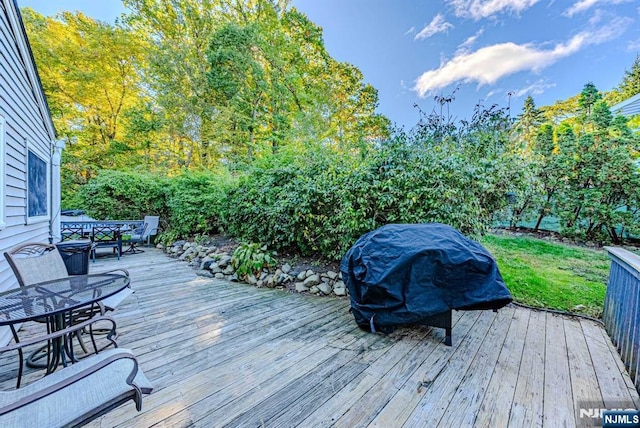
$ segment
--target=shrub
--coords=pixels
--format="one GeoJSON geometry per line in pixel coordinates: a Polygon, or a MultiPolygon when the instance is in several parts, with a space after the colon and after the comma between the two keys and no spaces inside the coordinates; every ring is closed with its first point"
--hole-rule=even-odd
{"type": "Polygon", "coordinates": [[[505,206],[505,195],[522,176],[510,168],[511,158],[500,132],[485,136],[490,131],[469,127],[464,138],[433,138],[429,131],[407,135],[400,132],[388,141],[378,144],[362,155],[339,154],[321,146],[302,154],[279,154],[257,164],[228,195],[222,211],[222,222],[230,233],[243,239],[257,240],[277,249],[289,249],[306,254],[316,253],[332,259],[339,259],[360,235],[387,223],[409,223],[440,222],[449,224],[468,234],[480,234],[488,227],[495,211],[505,206]]]}
{"type": "Polygon", "coordinates": [[[89,216],[98,219],[137,219],[142,218],[146,215],[159,215],[165,218],[167,214],[165,189],[167,180],[162,177],[145,173],[102,170],[98,175],[81,188],[78,194],[78,199],[89,216]]]}
{"type": "Polygon", "coordinates": [[[220,210],[230,186],[233,181],[230,175],[225,172],[189,172],[170,179],[167,192],[168,230],[173,238],[185,238],[194,234],[206,234],[217,232],[221,225],[220,220],[220,210]]]}

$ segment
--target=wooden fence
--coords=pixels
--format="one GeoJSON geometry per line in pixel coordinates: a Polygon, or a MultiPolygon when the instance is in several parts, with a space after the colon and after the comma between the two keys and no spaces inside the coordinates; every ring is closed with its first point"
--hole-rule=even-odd
{"type": "Polygon", "coordinates": [[[640,256],[623,249],[614,247],[605,247],[612,260],[604,307],[603,319],[606,329],[619,352],[636,387],[640,390],[640,256]]]}

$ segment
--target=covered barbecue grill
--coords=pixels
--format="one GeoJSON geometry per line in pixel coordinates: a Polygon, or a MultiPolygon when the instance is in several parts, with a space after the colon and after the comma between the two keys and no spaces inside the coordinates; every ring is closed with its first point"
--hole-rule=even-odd
{"type": "Polygon", "coordinates": [[[352,312],[358,325],[366,330],[388,332],[401,325],[420,324],[446,328],[446,344],[451,345],[451,310],[474,310],[499,309],[511,302],[512,298],[502,279],[495,261],[487,250],[452,227],[437,223],[424,224],[390,224],[361,236],[343,258],[341,264],[342,277],[350,292],[352,312]]]}

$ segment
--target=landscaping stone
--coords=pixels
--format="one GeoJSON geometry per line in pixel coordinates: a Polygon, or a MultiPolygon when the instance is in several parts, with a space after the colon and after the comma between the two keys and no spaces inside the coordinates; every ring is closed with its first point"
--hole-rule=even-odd
{"type": "Polygon", "coordinates": [[[299,293],[306,292],[310,291],[309,290],[309,287],[305,286],[304,283],[300,282],[296,282],[298,283],[295,283],[295,291],[299,293]]]}
{"type": "Polygon", "coordinates": [[[185,260],[191,261],[197,254],[197,253],[195,249],[196,248],[190,247],[179,257],[179,259],[184,261],[185,260]]]}
{"type": "Polygon", "coordinates": [[[165,252],[170,256],[188,262],[196,271],[199,276],[226,280],[234,282],[245,282],[253,286],[294,290],[299,293],[311,293],[324,296],[348,296],[348,291],[342,279],[342,273],[331,270],[321,272],[319,268],[301,270],[293,268],[290,263],[285,263],[274,270],[264,268],[255,275],[251,275],[243,279],[239,278],[231,263],[232,255],[224,250],[220,251],[214,246],[202,245],[182,240],[164,248],[165,252]]]}
{"type": "Polygon", "coordinates": [[[347,291],[346,284],[342,281],[337,281],[334,285],[333,292],[338,296],[343,296],[347,295],[347,291]]]}
{"type": "Polygon", "coordinates": [[[276,284],[275,278],[274,275],[268,275],[265,279],[265,285],[269,288],[273,288],[276,284]]]}
{"type": "Polygon", "coordinates": [[[325,295],[328,295],[332,293],[333,287],[328,283],[323,282],[316,287],[325,295]]]}
{"type": "Polygon", "coordinates": [[[232,257],[227,254],[223,254],[225,255],[221,255],[220,259],[218,261],[218,266],[219,266],[224,269],[225,268],[230,264],[232,257]]]}
{"type": "Polygon", "coordinates": [[[209,278],[213,278],[213,274],[210,271],[206,270],[197,270],[196,273],[199,276],[207,277],[209,278]]]}
{"type": "Polygon", "coordinates": [[[333,289],[334,294],[337,296],[345,296],[347,295],[347,291],[346,287],[337,287],[333,289]]]}
{"type": "Polygon", "coordinates": [[[320,277],[316,274],[315,274],[308,276],[303,282],[306,287],[309,287],[317,285],[320,283],[320,277]]]}
{"type": "Polygon", "coordinates": [[[215,262],[211,257],[205,256],[202,260],[200,264],[200,269],[203,270],[211,270],[211,266],[215,264],[215,262]]]}

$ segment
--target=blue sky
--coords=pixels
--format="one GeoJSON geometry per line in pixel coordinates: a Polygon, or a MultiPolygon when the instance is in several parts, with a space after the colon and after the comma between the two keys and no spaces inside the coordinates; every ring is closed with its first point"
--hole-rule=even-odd
{"type": "MultiPolygon", "coordinates": [[[[610,90],[620,83],[625,70],[629,69],[640,50],[640,0],[298,0],[293,0],[293,5],[324,29],[325,46],[335,59],[355,64],[363,73],[366,81],[378,89],[380,101],[379,111],[399,125],[409,127],[415,124],[419,117],[415,104],[428,113],[435,108],[434,95],[448,96],[457,88],[450,112],[457,119],[468,118],[476,104],[510,106],[514,115],[518,114],[527,95],[532,95],[538,106],[550,104],[579,93],[584,84],[591,81],[602,91],[610,90]]],[[[21,7],[28,6],[47,16],[62,10],[80,10],[96,19],[111,22],[124,11],[120,0],[17,0],[21,7]]]]}

